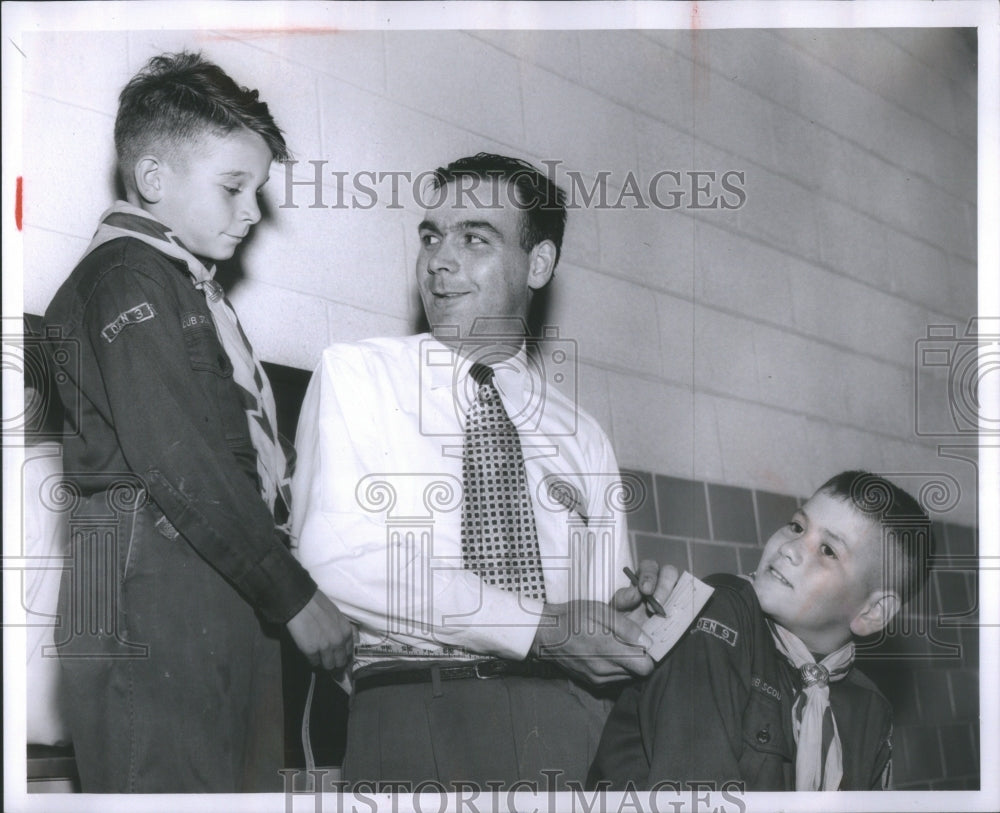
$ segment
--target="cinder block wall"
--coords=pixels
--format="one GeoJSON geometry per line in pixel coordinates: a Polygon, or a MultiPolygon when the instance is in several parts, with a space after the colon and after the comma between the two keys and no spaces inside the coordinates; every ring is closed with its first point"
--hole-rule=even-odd
{"type": "MultiPolygon", "coordinates": [[[[658,502],[632,525],[637,550],[704,572],[753,568],[774,507],[785,507],[842,468],[862,467],[888,473],[929,502],[946,533],[946,555],[975,555],[976,468],[961,451],[939,452],[939,445],[971,442],[948,396],[970,344],[962,338],[976,307],[976,117],[975,38],[957,29],[886,30],[442,32],[39,32],[24,36],[24,309],[40,313],[83,249],[101,212],[114,196],[111,136],[117,91],[148,57],[163,50],[200,49],[268,100],[299,162],[290,172],[275,166],[266,195],[268,215],[227,275],[240,277],[231,295],[260,354],[268,360],[310,370],[329,341],[412,332],[420,323],[412,279],[420,208],[405,189],[394,206],[386,183],[360,178],[377,191],[377,203],[358,189],[358,172],[420,172],[461,155],[488,149],[558,163],[557,180],[605,181],[608,203],[571,210],[562,263],[540,319],[575,351],[577,398],[607,429],[623,466],[643,474],[658,502]],[[742,172],[737,208],[705,208],[725,172],[742,172]],[[686,491],[706,497],[704,524],[678,527],[686,491]],[[661,175],[660,202],[681,198],[675,209],[652,206],[647,185],[661,171],[679,172],[680,185],[661,175]],[[700,194],[691,186],[691,172],[717,173],[707,190],[700,194]],[[631,172],[640,191],[614,209],[631,172]],[[324,188],[311,185],[318,165],[324,188]]],[[[976,661],[966,645],[964,660],[930,661],[889,682],[903,686],[901,723],[920,733],[900,736],[898,782],[913,787],[973,782],[976,661]]],[[[976,587],[969,561],[952,559],[933,587],[937,609],[961,612],[976,603],[976,587]]]]}

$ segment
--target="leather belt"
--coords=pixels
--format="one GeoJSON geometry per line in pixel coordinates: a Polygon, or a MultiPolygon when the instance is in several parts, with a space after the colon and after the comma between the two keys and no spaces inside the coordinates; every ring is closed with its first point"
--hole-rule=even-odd
{"type": "Polygon", "coordinates": [[[428,664],[413,668],[370,671],[373,667],[364,668],[354,675],[354,691],[358,692],[382,686],[398,685],[467,679],[478,679],[483,680],[506,677],[532,677],[548,679],[559,678],[568,679],[567,674],[553,664],[536,660],[514,661],[491,659],[469,663],[428,664]]]}

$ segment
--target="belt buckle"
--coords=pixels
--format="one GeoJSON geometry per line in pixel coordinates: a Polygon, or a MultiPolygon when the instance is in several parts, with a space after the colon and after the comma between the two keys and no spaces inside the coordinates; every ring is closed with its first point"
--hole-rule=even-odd
{"type": "Polygon", "coordinates": [[[480,666],[492,663],[494,661],[480,661],[473,664],[475,677],[480,680],[487,680],[494,679],[500,676],[499,674],[486,675],[480,674],[480,666]]]}

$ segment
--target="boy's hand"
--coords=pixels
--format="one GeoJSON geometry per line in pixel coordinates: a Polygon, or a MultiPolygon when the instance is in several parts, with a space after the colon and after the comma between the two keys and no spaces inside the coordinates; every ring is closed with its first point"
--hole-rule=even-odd
{"type": "Polygon", "coordinates": [[[546,604],[530,652],[539,659],[554,661],[568,671],[593,684],[602,684],[638,675],[647,675],[655,665],[645,651],[645,647],[653,642],[640,626],[607,604],[591,601],[572,601],[561,604],[546,604]]]}
{"type": "Polygon", "coordinates": [[[636,608],[645,596],[652,596],[661,605],[666,603],[678,580],[679,576],[677,569],[669,565],[665,566],[661,569],[658,563],[653,560],[643,560],[637,567],[638,587],[632,585],[619,589],[615,594],[611,603],[614,608],[623,612],[628,612],[636,608]]]}
{"type": "Polygon", "coordinates": [[[287,623],[287,629],[296,644],[314,667],[321,665],[326,670],[343,669],[353,657],[353,628],[350,622],[329,599],[318,589],[305,607],[287,623]]]}

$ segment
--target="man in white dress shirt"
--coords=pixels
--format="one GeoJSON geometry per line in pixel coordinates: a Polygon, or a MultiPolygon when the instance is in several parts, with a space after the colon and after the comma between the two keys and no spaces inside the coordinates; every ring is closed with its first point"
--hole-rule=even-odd
{"type": "MultiPolygon", "coordinates": [[[[608,684],[651,671],[644,632],[622,614],[653,593],[662,601],[669,593],[677,573],[643,561],[635,587],[622,572],[632,565],[624,516],[629,496],[607,438],[599,425],[556,386],[574,383],[571,343],[553,334],[541,342],[527,336],[526,322],[533,293],[549,283],[559,258],[566,217],[564,193],[533,166],[517,159],[481,153],[437,169],[432,178],[436,196],[419,227],[418,285],[431,334],[332,345],[323,354],[303,403],[297,435],[298,462],[293,485],[293,544],[301,561],[326,594],[360,627],[343,776],[353,784],[409,791],[430,780],[454,791],[460,782],[494,790],[524,779],[545,790],[584,778],[607,714],[608,684]],[[516,497],[497,496],[487,474],[470,486],[470,423],[474,404],[497,397],[514,429],[516,497]],[[472,531],[493,522],[505,536],[496,548],[487,531],[472,531]]],[[[480,447],[490,455],[495,429],[479,429],[480,447]]]]}

